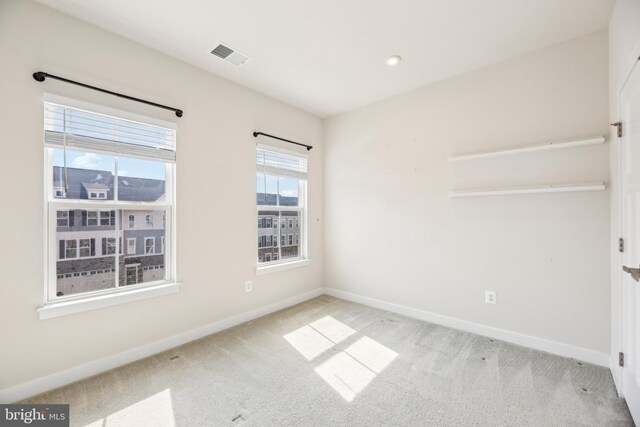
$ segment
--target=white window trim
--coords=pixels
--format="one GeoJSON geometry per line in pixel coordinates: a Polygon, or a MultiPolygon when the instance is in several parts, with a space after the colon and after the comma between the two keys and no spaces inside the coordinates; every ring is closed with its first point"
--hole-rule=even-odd
{"type": "Polygon", "coordinates": [[[308,259],[296,259],[291,262],[289,258],[284,262],[271,262],[265,265],[264,263],[256,268],[256,276],[282,271],[303,267],[307,266],[311,264],[311,259],[307,258],[308,259]]]}
{"type": "MultiPolygon", "coordinates": [[[[73,300],[54,302],[43,305],[37,309],[39,319],[42,320],[111,306],[125,303],[179,292],[182,283],[172,282],[157,284],[152,283],[145,286],[132,289],[119,288],[119,292],[114,292],[73,300]]],[[[131,285],[126,288],[131,288],[138,285],[131,285]]]]}
{"type": "MultiPolygon", "coordinates": [[[[56,209],[90,209],[95,207],[95,202],[81,200],[72,202],[54,198],[53,176],[49,172],[53,166],[53,148],[44,147],[45,153],[43,166],[46,173],[44,173],[43,212],[45,221],[44,238],[48,243],[43,246],[44,276],[43,287],[43,304],[37,309],[40,319],[55,317],[167,294],[179,292],[181,284],[176,279],[177,255],[176,257],[177,239],[175,164],[167,163],[165,178],[166,203],[146,203],[144,207],[153,210],[164,210],[166,244],[164,268],[165,280],[138,285],[116,288],[61,297],[55,296],[57,273],[54,266],[57,261],[58,241],[55,237],[57,222],[56,209]]],[[[177,124],[85,102],[45,93],[43,101],[57,103],[132,120],[144,122],[177,130],[177,124]]],[[[114,210],[120,209],[139,210],[141,204],[104,200],[100,204],[114,210]]],[[[118,227],[118,215],[116,215],[116,230],[118,227]]],[[[116,256],[120,256],[119,251],[116,245],[116,256]]],[[[120,239],[116,239],[117,244],[120,239]]]]}

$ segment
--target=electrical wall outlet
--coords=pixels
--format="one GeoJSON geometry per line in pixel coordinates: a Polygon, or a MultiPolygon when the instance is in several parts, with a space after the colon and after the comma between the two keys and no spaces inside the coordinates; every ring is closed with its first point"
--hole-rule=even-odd
{"type": "Polygon", "coordinates": [[[486,292],[485,290],[485,303],[487,304],[491,304],[495,305],[497,303],[496,296],[496,292],[487,290],[486,292]]]}
{"type": "Polygon", "coordinates": [[[246,281],[245,284],[245,292],[251,292],[252,290],[252,282],[250,281],[246,281]]]}

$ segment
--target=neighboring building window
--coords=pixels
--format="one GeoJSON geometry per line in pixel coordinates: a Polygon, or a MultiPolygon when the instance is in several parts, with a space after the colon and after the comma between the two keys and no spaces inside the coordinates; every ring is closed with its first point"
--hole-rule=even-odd
{"type": "Polygon", "coordinates": [[[96,211],[88,211],[86,212],[87,218],[87,225],[90,226],[97,226],[98,224],[98,212],[96,211]]]}
{"type": "Polygon", "coordinates": [[[294,246],[293,235],[289,235],[287,246],[286,234],[279,235],[278,229],[293,228],[294,224],[303,224],[306,213],[307,161],[306,155],[287,152],[271,147],[259,146],[256,153],[256,169],[258,228],[258,251],[257,255],[258,263],[265,262],[286,262],[306,257],[305,249],[306,237],[302,232],[294,246]]]}
{"type": "Polygon", "coordinates": [[[116,239],[114,238],[103,238],[103,255],[112,255],[116,253],[116,239]]]}
{"type": "Polygon", "coordinates": [[[111,222],[111,212],[107,211],[101,211],[100,214],[100,225],[102,226],[106,226],[113,225],[111,222]]]}
{"type": "Polygon", "coordinates": [[[47,302],[86,293],[116,291],[122,286],[163,283],[175,280],[173,254],[163,248],[166,237],[170,248],[174,232],[171,221],[165,222],[166,215],[174,213],[175,187],[172,180],[175,160],[176,132],[175,125],[137,116],[134,120],[124,119],[129,113],[121,113],[121,117],[115,117],[112,110],[100,107],[72,107],[75,101],[68,100],[66,105],[45,101],[44,126],[44,143],[47,168],[46,194],[48,194],[48,241],[57,243],[55,256],[51,253],[48,269],[47,302]],[[130,257],[136,253],[135,216],[145,220],[149,230],[144,241],[144,253],[154,254],[158,243],[162,253],[142,262],[139,257],[130,257]],[[162,227],[153,220],[161,215],[163,219],[162,227]],[[127,277],[130,271],[137,272],[135,277],[127,277]],[[144,265],[152,261],[154,265],[144,265]]]}
{"type": "Polygon", "coordinates": [[[69,225],[69,211],[61,210],[57,212],[57,226],[60,227],[68,227],[69,225]]]}
{"type": "Polygon", "coordinates": [[[79,239],[79,256],[82,257],[87,257],[91,256],[91,240],[93,239],[79,239]]]}
{"type": "Polygon", "coordinates": [[[135,254],[136,252],[136,238],[128,238],[127,241],[127,254],[135,254]]]}
{"type": "Polygon", "coordinates": [[[76,258],[77,256],[77,240],[73,239],[75,240],[68,240],[64,241],[65,243],[65,253],[64,258],[76,258]]]}
{"type": "Polygon", "coordinates": [[[295,244],[298,245],[299,243],[299,236],[296,232],[295,239],[295,244]]]}
{"type": "Polygon", "coordinates": [[[154,252],[154,238],[145,238],[145,254],[153,254],[154,252]]]}

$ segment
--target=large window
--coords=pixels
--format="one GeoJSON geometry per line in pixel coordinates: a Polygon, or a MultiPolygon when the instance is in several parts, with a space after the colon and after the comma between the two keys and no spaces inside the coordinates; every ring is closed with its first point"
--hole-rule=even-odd
{"type": "Polygon", "coordinates": [[[45,102],[45,154],[47,159],[48,239],[47,302],[117,291],[124,286],[152,286],[175,281],[171,245],[174,235],[171,225],[174,212],[174,173],[176,132],[172,124],[131,115],[126,113],[112,112],[100,107],[80,107],[78,102],[65,100],[61,102],[45,102]],[[136,217],[145,219],[144,228],[134,226],[136,217]],[[162,242],[162,252],[156,251],[156,242],[162,242]],[[165,237],[169,246],[164,247],[165,237]]]}
{"type": "Polygon", "coordinates": [[[258,244],[257,253],[258,265],[285,263],[306,258],[306,201],[307,159],[304,155],[287,152],[272,147],[258,146],[256,159],[257,167],[256,175],[258,224],[258,244]],[[292,237],[287,241],[284,234],[278,240],[279,229],[284,229],[288,224],[288,229],[294,230],[300,237],[294,245],[292,237]]]}

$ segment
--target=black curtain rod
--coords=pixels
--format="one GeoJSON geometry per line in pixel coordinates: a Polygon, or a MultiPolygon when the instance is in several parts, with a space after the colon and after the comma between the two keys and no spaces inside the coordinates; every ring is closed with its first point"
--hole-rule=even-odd
{"type": "Polygon", "coordinates": [[[275,139],[283,141],[289,143],[304,147],[309,151],[314,147],[309,145],[308,145],[289,140],[272,135],[261,132],[253,132],[253,137],[257,137],[260,135],[266,136],[275,139]]]}
{"type": "Polygon", "coordinates": [[[79,82],[61,77],[46,73],[47,72],[38,71],[33,74],[34,79],[39,82],[44,82],[47,77],[76,85],[112,95],[134,101],[153,106],[175,112],[177,117],[183,117],[183,111],[175,108],[130,96],[104,89],[79,82]]]}

